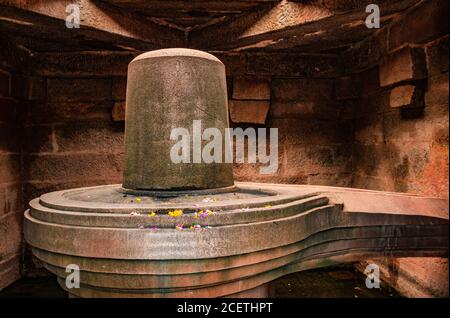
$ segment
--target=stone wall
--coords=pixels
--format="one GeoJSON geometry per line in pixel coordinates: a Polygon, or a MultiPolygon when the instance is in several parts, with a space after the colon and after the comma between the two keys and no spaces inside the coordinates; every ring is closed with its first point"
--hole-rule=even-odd
{"type": "MultiPolygon", "coordinates": [[[[34,64],[33,76],[40,82],[40,95],[25,114],[22,147],[22,164],[23,198],[26,202],[47,192],[70,188],[108,184],[121,183],[123,167],[123,144],[124,122],[115,122],[112,118],[113,105],[123,103],[125,92],[125,78],[114,76],[114,73],[104,68],[97,72],[99,66],[90,65],[89,72],[84,73],[81,67],[82,55],[75,58],[58,54],[43,57],[37,54],[34,64]],[[51,63],[56,61],[56,66],[51,63]]],[[[28,247],[25,252],[24,275],[35,276],[44,274],[31,260],[31,254],[28,247]]],[[[133,56],[127,56],[127,64],[133,56]]]]}
{"type": "Polygon", "coordinates": [[[24,53],[18,50],[12,43],[0,38],[0,94],[0,290],[20,277],[22,253],[22,233],[21,229],[23,210],[23,202],[21,194],[21,181],[20,166],[21,158],[20,141],[22,116],[23,110],[26,106],[26,99],[32,88],[27,85],[28,79],[26,68],[26,57],[24,53]]]}
{"type": "Polygon", "coordinates": [[[225,62],[228,72],[230,122],[233,127],[277,128],[279,137],[278,154],[278,170],[273,174],[260,174],[259,170],[260,164],[234,164],[235,180],[244,181],[351,186],[352,178],[352,169],[351,164],[353,131],[352,110],[335,98],[335,79],[341,71],[336,55],[278,54],[248,53],[235,56],[233,61],[229,55],[217,55],[225,62]]]}
{"type": "MultiPolygon", "coordinates": [[[[449,82],[448,1],[433,0],[420,3],[411,9],[391,26],[381,29],[373,36],[356,45],[342,55],[342,63],[348,74],[338,80],[341,94],[347,102],[354,105],[355,123],[353,162],[354,172],[353,187],[389,191],[406,192],[448,198],[449,140],[449,109],[448,98],[449,82]],[[353,94],[345,94],[351,90],[353,94]]],[[[397,258],[386,257],[362,263],[359,268],[363,270],[368,262],[374,262],[380,265],[382,278],[406,296],[413,297],[448,297],[448,258],[397,258]]]]}
{"type": "Polygon", "coordinates": [[[448,1],[426,1],[411,9],[391,26],[383,28],[370,38],[356,45],[342,56],[343,65],[348,75],[338,80],[342,91],[340,95],[345,96],[345,90],[354,91],[353,97],[347,94],[346,102],[354,104],[355,122],[354,151],[354,176],[353,187],[389,191],[407,192],[440,197],[448,197],[448,24],[448,1]]]}

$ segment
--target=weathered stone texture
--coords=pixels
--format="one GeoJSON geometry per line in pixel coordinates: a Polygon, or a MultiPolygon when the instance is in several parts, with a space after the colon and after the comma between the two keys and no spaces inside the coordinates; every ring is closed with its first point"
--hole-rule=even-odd
{"type": "Polygon", "coordinates": [[[266,80],[256,79],[258,78],[235,78],[233,85],[233,96],[232,94],[233,99],[244,100],[270,100],[270,82],[266,80]]]}
{"type": "MultiPolygon", "coordinates": [[[[26,85],[19,85],[17,78],[27,78],[21,74],[19,69],[14,70],[7,64],[9,60],[2,60],[2,66],[0,66],[0,290],[12,283],[20,277],[20,256],[22,244],[22,215],[23,203],[21,189],[21,162],[20,153],[21,149],[20,140],[20,127],[21,123],[19,119],[22,111],[21,105],[23,104],[22,98],[27,96],[26,85]]],[[[4,44],[0,40],[0,45],[4,44]]]]}
{"type": "Polygon", "coordinates": [[[380,66],[380,85],[383,87],[402,82],[407,81],[420,80],[426,78],[427,74],[425,56],[424,50],[421,48],[415,48],[407,46],[388,55],[383,61],[380,66]]]}
{"type": "Polygon", "coordinates": [[[435,196],[448,197],[448,153],[448,84],[448,15],[447,10],[448,4],[440,1],[423,1],[397,19],[393,25],[380,30],[370,37],[341,55],[343,66],[351,73],[358,69],[369,68],[358,74],[362,87],[361,99],[356,100],[354,112],[355,118],[355,145],[353,161],[355,166],[354,186],[373,189],[413,192],[435,196]],[[364,64],[367,55],[375,58],[364,64]],[[387,35],[389,44],[385,45],[387,35]],[[376,48],[385,49],[372,51],[376,48]]]}
{"type": "MultiPolygon", "coordinates": [[[[166,49],[142,53],[129,64],[126,103],[125,156],[125,165],[123,177],[123,186],[130,189],[165,190],[182,189],[186,190],[219,188],[233,185],[232,164],[225,162],[225,152],[221,151],[221,160],[208,163],[196,158],[195,154],[199,149],[191,149],[189,161],[183,164],[175,163],[171,156],[174,143],[171,136],[174,128],[180,127],[192,132],[189,138],[201,138],[193,130],[194,121],[201,121],[201,129],[215,128],[222,132],[229,126],[227,103],[226,77],[224,65],[213,55],[198,50],[184,49],[166,49]]],[[[207,144],[203,138],[201,147],[207,144]]]]}
{"type": "Polygon", "coordinates": [[[114,103],[112,110],[112,120],[116,122],[124,121],[125,120],[126,108],[126,102],[124,101],[118,101],[114,103]]]}
{"type": "Polygon", "coordinates": [[[231,121],[235,123],[244,123],[265,124],[267,116],[270,106],[270,101],[260,100],[254,100],[250,101],[244,100],[229,100],[228,104],[230,115],[231,121]]]}
{"type": "Polygon", "coordinates": [[[247,55],[247,73],[255,75],[276,75],[280,76],[287,75],[308,78],[332,78],[338,76],[340,73],[340,69],[338,63],[338,59],[336,55],[321,55],[293,54],[287,53],[283,54],[265,53],[252,53],[247,55]]]}
{"type": "Polygon", "coordinates": [[[347,76],[341,77],[336,79],[335,84],[335,97],[337,100],[341,100],[356,99],[360,98],[361,94],[362,87],[360,79],[356,76],[347,76]]]}
{"type": "Polygon", "coordinates": [[[71,78],[52,78],[47,80],[48,92],[48,100],[52,102],[57,102],[61,101],[65,102],[72,101],[98,101],[111,100],[111,79],[107,78],[79,78],[75,79],[71,78]]]}
{"type": "Polygon", "coordinates": [[[403,107],[424,107],[424,96],[422,88],[415,85],[401,85],[403,86],[398,86],[392,89],[390,93],[390,107],[394,108],[403,107]]]}
{"type": "Polygon", "coordinates": [[[426,43],[444,35],[448,34],[449,26],[449,2],[440,0],[431,0],[427,1],[423,1],[410,10],[396,21],[392,27],[390,27],[389,38],[389,49],[393,50],[407,43],[410,44],[421,44],[426,43]]]}
{"type": "Polygon", "coordinates": [[[429,76],[434,76],[439,74],[444,73],[449,71],[449,58],[448,60],[449,52],[449,36],[447,35],[434,41],[425,46],[425,50],[427,61],[427,67],[429,76]]]}
{"type": "Polygon", "coordinates": [[[362,272],[367,264],[377,264],[380,268],[381,279],[386,282],[404,296],[412,298],[449,297],[449,288],[448,284],[449,280],[448,258],[441,258],[435,257],[431,258],[411,257],[394,258],[390,257],[383,259],[375,259],[362,262],[358,267],[362,272]]]}

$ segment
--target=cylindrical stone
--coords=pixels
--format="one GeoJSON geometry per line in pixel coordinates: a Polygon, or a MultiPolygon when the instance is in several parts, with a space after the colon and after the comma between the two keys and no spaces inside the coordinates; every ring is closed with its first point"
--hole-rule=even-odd
{"type": "Polygon", "coordinates": [[[123,187],[136,190],[193,190],[227,187],[233,184],[232,163],[225,163],[225,148],[224,144],[225,130],[229,126],[225,69],[224,65],[216,57],[202,51],[175,48],[152,51],[137,56],[128,66],[128,74],[126,100],[125,141],[125,163],[123,187]],[[201,150],[208,140],[201,141],[201,149],[193,146],[193,120],[201,120],[202,131],[207,128],[218,128],[222,135],[222,162],[205,163],[202,159],[199,163],[193,163],[193,153],[201,150]],[[171,149],[179,141],[170,139],[173,128],[186,128],[190,135],[190,163],[174,163],[170,158],[171,149]]]}

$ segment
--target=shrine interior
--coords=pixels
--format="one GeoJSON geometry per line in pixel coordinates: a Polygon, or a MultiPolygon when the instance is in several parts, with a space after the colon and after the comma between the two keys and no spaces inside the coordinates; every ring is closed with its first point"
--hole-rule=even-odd
{"type": "MultiPolygon", "coordinates": [[[[205,51],[217,57],[225,66],[230,127],[278,128],[278,168],[274,174],[261,174],[258,163],[233,163],[234,181],[331,186],[408,193],[448,200],[449,144],[448,91],[449,87],[448,0],[234,0],[230,1],[130,0],[76,0],[81,8],[80,28],[67,26],[68,7],[73,1],[18,1],[0,0],[0,294],[21,280],[41,282],[51,275],[33,255],[23,236],[24,212],[31,200],[47,192],[72,188],[121,183],[124,169],[124,139],[127,74],[128,64],[141,53],[164,48],[189,48],[205,51]],[[366,6],[376,3],[380,10],[379,27],[368,28],[366,6]]],[[[448,257],[393,257],[387,254],[379,261],[383,283],[404,297],[448,297],[448,257]]],[[[296,285],[297,273],[280,279],[274,283],[296,285]]],[[[353,270],[362,272],[369,260],[351,264],[353,270]]],[[[305,273],[310,282],[327,271],[305,273]]],[[[272,296],[289,297],[289,293],[281,287],[272,296]]]]}

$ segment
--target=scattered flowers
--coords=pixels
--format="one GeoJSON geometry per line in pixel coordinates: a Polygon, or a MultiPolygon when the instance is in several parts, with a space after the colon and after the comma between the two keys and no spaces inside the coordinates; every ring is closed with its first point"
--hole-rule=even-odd
{"type": "Polygon", "coordinates": [[[272,208],[272,205],[269,204],[265,206],[266,209],[271,208],[272,208]]]}
{"type": "Polygon", "coordinates": [[[140,203],[142,200],[141,198],[136,198],[136,202],[140,203]]]}
{"type": "Polygon", "coordinates": [[[199,230],[201,229],[201,225],[197,224],[193,224],[190,226],[190,230],[197,231],[195,230],[199,230]]]}
{"type": "Polygon", "coordinates": [[[156,216],[156,213],[153,211],[149,212],[147,215],[150,217],[156,216]]]}
{"type": "Polygon", "coordinates": [[[199,218],[199,217],[201,218],[214,215],[217,213],[208,209],[205,210],[201,210],[197,212],[194,213],[194,218],[199,218]]]}
{"type": "MultiPolygon", "coordinates": [[[[188,229],[192,231],[197,231],[203,229],[208,229],[212,228],[211,226],[207,225],[202,227],[200,224],[192,223],[192,225],[190,225],[188,229]]],[[[181,231],[188,228],[185,228],[184,224],[177,224],[175,228],[176,230],[181,231]]]]}
{"type": "Polygon", "coordinates": [[[168,212],[168,215],[171,217],[178,217],[183,215],[183,211],[179,209],[175,210],[173,210],[168,212]]]}

